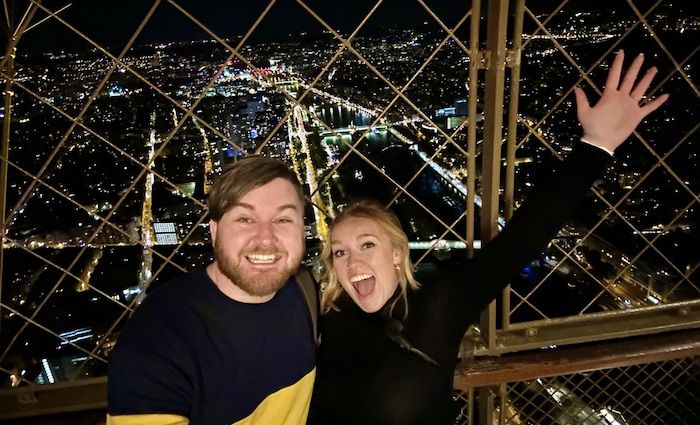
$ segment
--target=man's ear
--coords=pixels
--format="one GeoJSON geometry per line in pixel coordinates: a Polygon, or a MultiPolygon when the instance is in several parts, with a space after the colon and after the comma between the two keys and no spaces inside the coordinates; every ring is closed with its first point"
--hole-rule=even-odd
{"type": "Polygon", "coordinates": [[[212,246],[216,246],[216,237],[217,221],[211,220],[210,219],[209,223],[211,238],[212,246]]]}

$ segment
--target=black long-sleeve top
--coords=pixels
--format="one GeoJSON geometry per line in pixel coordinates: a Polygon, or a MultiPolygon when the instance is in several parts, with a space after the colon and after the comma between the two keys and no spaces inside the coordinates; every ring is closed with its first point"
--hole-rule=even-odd
{"type": "Polygon", "coordinates": [[[438,366],[401,347],[386,335],[387,313],[382,311],[372,314],[363,313],[347,296],[337,300],[341,311],[330,311],[322,320],[322,337],[317,360],[317,374],[309,423],[326,425],[353,424],[376,425],[450,424],[455,416],[452,406],[452,381],[461,340],[469,325],[477,321],[480,313],[521,269],[542,250],[579,204],[596,178],[600,176],[610,161],[610,155],[598,148],[578,142],[555,176],[535,190],[518,210],[504,230],[471,260],[458,265],[442,265],[418,272],[416,278],[422,285],[419,290],[410,292],[408,300],[408,315],[404,321],[404,336],[418,349],[434,359],[438,366]]]}

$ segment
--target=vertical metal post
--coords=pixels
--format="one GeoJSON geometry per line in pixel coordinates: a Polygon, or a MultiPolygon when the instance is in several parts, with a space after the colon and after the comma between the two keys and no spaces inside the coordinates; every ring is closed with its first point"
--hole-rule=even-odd
{"type": "MultiPolygon", "coordinates": [[[[5,55],[0,62],[0,69],[3,73],[6,81],[4,96],[4,112],[2,132],[2,144],[0,150],[0,228],[4,237],[7,224],[5,214],[6,207],[7,183],[9,151],[10,126],[11,122],[11,111],[13,91],[14,67],[14,60],[16,56],[16,48],[17,44],[27,28],[37,10],[37,6],[32,2],[28,6],[26,11],[22,19],[15,28],[8,18],[8,46],[5,55]]],[[[2,299],[3,277],[4,267],[4,238],[0,237],[0,302],[2,299]]],[[[0,331],[2,328],[2,315],[0,310],[0,331]]],[[[37,4],[40,4],[42,0],[37,0],[37,4]]],[[[10,11],[6,10],[9,17],[10,11]]]]}
{"type": "MultiPolygon", "coordinates": [[[[505,74],[506,54],[505,41],[507,33],[508,0],[490,0],[489,5],[487,24],[486,78],[484,120],[484,139],[482,147],[482,198],[480,234],[483,243],[492,239],[498,232],[497,221],[499,213],[500,172],[503,114],[503,95],[505,74]]],[[[489,349],[493,349],[495,345],[495,306],[493,302],[487,311],[488,315],[482,318],[482,332],[486,333],[489,349]]]]}
{"type": "Polygon", "coordinates": [[[513,44],[511,53],[507,58],[507,63],[510,68],[510,77],[508,111],[507,138],[506,168],[504,194],[504,217],[507,221],[512,217],[514,210],[514,180],[515,158],[517,131],[517,124],[520,88],[519,87],[522,46],[522,35],[524,15],[524,6],[525,0],[516,0],[515,4],[513,28],[513,44]]]}
{"type": "MultiPolygon", "coordinates": [[[[477,143],[476,136],[479,69],[483,66],[480,46],[481,0],[472,0],[472,13],[470,23],[470,41],[469,45],[470,51],[468,91],[468,107],[467,150],[467,172],[466,227],[467,257],[471,258],[474,254],[475,226],[475,207],[476,177],[476,147],[477,143]]],[[[470,425],[474,423],[475,399],[475,388],[469,388],[468,395],[468,404],[467,421],[470,425]]],[[[481,401],[487,390],[479,389],[481,401]]]]}
{"type": "MultiPolygon", "coordinates": [[[[6,81],[4,93],[4,103],[2,133],[2,145],[0,149],[0,228],[3,237],[0,237],[0,300],[2,299],[4,260],[4,237],[6,230],[5,214],[7,201],[6,197],[7,191],[7,185],[9,148],[10,126],[12,113],[11,113],[13,90],[12,83],[14,76],[14,58],[16,50],[14,47],[8,51],[3,72],[6,81]]],[[[1,314],[0,315],[0,330],[2,329],[1,314]]]]}
{"type": "Polygon", "coordinates": [[[468,390],[468,402],[467,423],[470,425],[474,424],[474,412],[475,408],[474,401],[474,389],[475,388],[471,387],[468,390]]]}
{"type": "Polygon", "coordinates": [[[470,22],[470,53],[468,91],[468,120],[467,137],[468,141],[467,150],[467,170],[466,227],[467,257],[470,258],[474,256],[475,222],[475,206],[476,176],[476,133],[477,113],[478,91],[478,72],[481,65],[481,57],[479,49],[479,36],[481,13],[481,0],[473,0],[472,5],[472,12],[470,22]]]}
{"type": "MultiPolygon", "coordinates": [[[[508,6],[509,0],[490,0],[488,4],[486,52],[486,64],[484,122],[484,138],[482,148],[482,198],[480,234],[482,243],[486,243],[498,233],[497,221],[499,213],[500,171],[503,115],[503,94],[505,77],[508,6]]],[[[496,306],[494,300],[481,315],[481,330],[486,339],[489,351],[494,349],[496,344],[496,306]]],[[[494,402],[489,387],[479,389],[479,424],[484,425],[493,424],[494,402]]]]}
{"type": "MultiPolygon", "coordinates": [[[[508,110],[507,139],[506,165],[504,195],[504,218],[509,221],[514,211],[514,180],[517,128],[518,122],[520,70],[522,47],[522,35],[524,15],[525,0],[516,0],[515,5],[513,29],[512,35],[513,41],[512,52],[508,57],[507,61],[510,68],[510,84],[508,110]]],[[[510,329],[510,285],[503,291],[502,304],[502,327],[505,331],[510,329]]]]}
{"type": "Polygon", "coordinates": [[[506,388],[506,384],[501,384],[498,386],[499,390],[499,425],[506,425],[506,413],[507,415],[506,406],[506,399],[507,395],[506,388]]]}

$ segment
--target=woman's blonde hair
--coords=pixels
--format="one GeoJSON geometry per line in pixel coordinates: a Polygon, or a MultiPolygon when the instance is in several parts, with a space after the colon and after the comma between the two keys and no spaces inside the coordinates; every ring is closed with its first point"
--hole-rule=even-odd
{"type": "Polygon", "coordinates": [[[407,291],[409,287],[414,290],[420,286],[413,276],[414,267],[410,259],[408,243],[408,238],[402,228],[398,217],[391,211],[383,207],[379,202],[372,200],[359,200],[348,205],[342,212],[337,215],[330,226],[329,239],[324,243],[320,257],[323,267],[321,280],[323,287],[321,299],[321,313],[326,315],[331,309],[340,310],[335,303],[344,291],[333,268],[333,259],[330,238],[334,227],[346,219],[352,217],[357,217],[371,219],[388,235],[393,247],[402,250],[402,258],[397,267],[397,274],[400,290],[399,296],[393,298],[387,312],[390,316],[398,301],[403,300],[404,312],[403,310],[404,319],[407,314],[407,291]]]}

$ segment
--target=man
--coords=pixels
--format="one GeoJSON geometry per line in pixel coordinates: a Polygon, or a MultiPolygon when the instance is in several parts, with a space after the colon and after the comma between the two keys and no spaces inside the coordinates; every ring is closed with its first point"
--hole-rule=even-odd
{"type": "Polygon", "coordinates": [[[237,425],[281,424],[300,425],[306,422],[315,373],[314,358],[315,345],[310,311],[301,289],[295,283],[294,273],[299,268],[304,250],[303,193],[294,173],[278,160],[254,156],[242,159],[226,170],[215,183],[209,197],[210,227],[215,261],[204,269],[195,270],[154,290],[128,323],[110,357],[108,389],[108,424],[237,425]]]}

